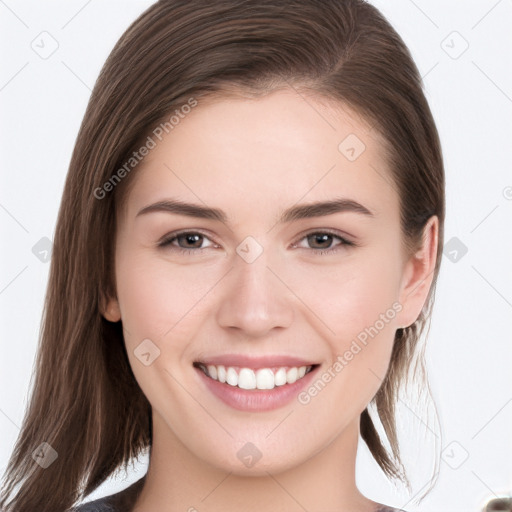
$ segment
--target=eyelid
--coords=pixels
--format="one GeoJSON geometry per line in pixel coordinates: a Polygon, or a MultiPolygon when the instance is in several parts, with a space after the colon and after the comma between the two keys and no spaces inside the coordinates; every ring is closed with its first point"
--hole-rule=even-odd
{"type": "MultiPolygon", "coordinates": [[[[343,245],[355,246],[359,245],[352,239],[354,238],[349,235],[339,231],[326,228],[315,228],[302,233],[298,236],[296,240],[292,245],[293,247],[299,242],[310,235],[317,234],[327,234],[337,238],[341,240],[343,245]]],[[[323,250],[321,249],[316,249],[317,252],[323,250]]],[[[323,249],[327,251],[330,249],[323,249]]],[[[314,250],[313,248],[309,250],[314,250]]]]}
{"type": "MultiPolygon", "coordinates": [[[[168,233],[160,238],[156,243],[157,246],[164,246],[170,245],[173,240],[182,235],[191,234],[198,234],[209,240],[213,245],[219,245],[213,238],[209,233],[201,229],[184,229],[168,233]]],[[[190,251],[191,250],[196,251],[200,251],[206,248],[201,248],[195,249],[191,248],[189,249],[178,247],[175,249],[180,250],[190,251]]]]}
{"type": "MultiPolygon", "coordinates": [[[[305,249],[309,252],[320,254],[336,252],[339,248],[346,247],[354,247],[358,245],[350,236],[336,230],[329,229],[315,228],[301,233],[291,245],[293,247],[299,249],[305,249]],[[316,234],[326,234],[339,239],[340,243],[334,246],[325,249],[319,248],[310,248],[296,247],[297,244],[309,236],[316,234]]],[[[172,250],[184,252],[188,254],[192,252],[198,253],[212,247],[192,248],[185,248],[177,246],[172,246],[171,243],[177,238],[182,235],[191,234],[198,234],[209,240],[213,246],[220,246],[210,234],[201,229],[190,229],[190,228],[169,233],[165,235],[157,242],[157,246],[165,248],[169,246],[172,247],[172,250]]]]}

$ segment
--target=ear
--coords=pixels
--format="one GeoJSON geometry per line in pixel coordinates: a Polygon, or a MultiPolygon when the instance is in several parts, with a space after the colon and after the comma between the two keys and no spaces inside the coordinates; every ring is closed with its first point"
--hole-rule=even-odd
{"type": "Polygon", "coordinates": [[[119,305],[118,300],[114,298],[110,298],[106,299],[102,296],[102,302],[101,313],[105,319],[111,322],[118,322],[121,318],[121,314],[119,305]]]}
{"type": "Polygon", "coordinates": [[[436,261],[439,227],[439,221],[437,216],[432,216],[427,222],[423,230],[422,239],[422,244],[419,250],[408,259],[405,265],[400,291],[400,302],[402,305],[402,309],[399,315],[397,315],[398,324],[403,328],[408,327],[416,321],[424,305],[431,287],[436,261]]]}

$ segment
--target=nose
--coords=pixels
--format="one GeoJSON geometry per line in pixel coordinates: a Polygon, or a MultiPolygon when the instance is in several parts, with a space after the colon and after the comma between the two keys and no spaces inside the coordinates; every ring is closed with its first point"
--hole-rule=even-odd
{"type": "Polygon", "coordinates": [[[222,328],[237,331],[249,338],[258,338],[268,336],[273,329],[290,327],[293,319],[293,296],[284,283],[277,277],[279,273],[273,268],[268,267],[266,251],[264,251],[255,261],[248,263],[242,257],[235,256],[234,267],[228,274],[224,283],[224,290],[220,298],[220,304],[217,314],[217,322],[222,328]]]}

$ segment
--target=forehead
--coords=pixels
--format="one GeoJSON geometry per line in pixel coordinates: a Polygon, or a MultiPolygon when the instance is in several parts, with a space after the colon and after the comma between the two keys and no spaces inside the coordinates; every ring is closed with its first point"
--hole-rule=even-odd
{"type": "Polygon", "coordinates": [[[229,204],[241,216],[245,210],[254,216],[255,208],[273,215],[294,203],[331,199],[333,195],[344,196],[369,205],[375,212],[398,208],[398,200],[385,157],[385,144],[380,134],[355,112],[344,105],[287,89],[275,91],[260,98],[230,97],[200,100],[195,108],[179,118],[168,132],[159,137],[150,134],[155,144],[137,168],[127,199],[127,214],[132,217],[149,202],[163,199],[168,195],[227,209],[229,204]]]}

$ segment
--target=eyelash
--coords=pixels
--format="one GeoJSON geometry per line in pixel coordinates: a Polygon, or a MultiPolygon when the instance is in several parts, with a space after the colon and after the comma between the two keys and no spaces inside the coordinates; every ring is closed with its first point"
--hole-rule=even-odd
{"type": "MultiPolygon", "coordinates": [[[[333,254],[346,247],[355,247],[357,244],[329,230],[319,230],[309,232],[303,235],[298,241],[293,244],[294,247],[303,240],[312,235],[328,235],[339,240],[341,242],[332,248],[322,249],[309,248],[305,250],[311,251],[316,255],[322,256],[323,255],[333,254]]],[[[182,235],[199,235],[211,241],[207,235],[199,231],[182,231],[180,232],[172,233],[163,239],[158,245],[160,247],[167,247],[181,254],[190,255],[194,253],[197,254],[208,248],[202,248],[188,249],[171,245],[172,242],[182,235]]]]}

